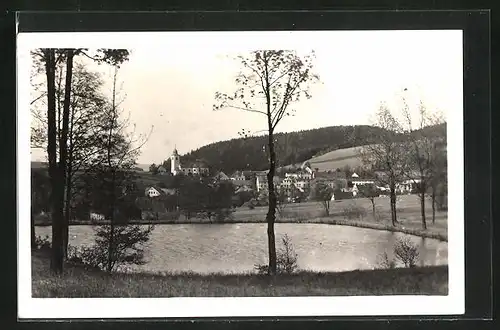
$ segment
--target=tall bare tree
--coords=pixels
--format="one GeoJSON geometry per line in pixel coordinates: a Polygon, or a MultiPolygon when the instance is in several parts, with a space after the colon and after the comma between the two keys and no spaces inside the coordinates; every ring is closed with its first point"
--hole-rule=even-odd
{"type": "Polygon", "coordinates": [[[371,169],[375,169],[377,180],[383,184],[388,186],[390,191],[390,199],[391,221],[394,227],[398,222],[396,204],[397,199],[396,192],[397,185],[405,176],[405,148],[401,136],[403,132],[403,128],[397,119],[391,112],[385,103],[382,103],[375,115],[374,125],[384,129],[378,136],[374,137],[369,140],[369,144],[359,149],[360,157],[365,165],[370,167],[371,169]]]}
{"type": "Polygon", "coordinates": [[[443,123],[442,117],[434,113],[430,113],[422,101],[419,102],[417,113],[413,113],[404,95],[402,99],[403,103],[402,109],[403,121],[405,136],[405,140],[407,163],[406,161],[407,170],[405,171],[407,178],[413,182],[417,189],[420,200],[422,229],[427,229],[426,213],[425,208],[426,194],[432,183],[433,175],[435,171],[436,161],[435,159],[438,155],[436,147],[436,143],[442,139],[438,131],[430,128],[443,123]]]}
{"type": "Polygon", "coordinates": [[[310,98],[309,87],[311,82],[319,81],[319,76],[312,73],[314,53],[304,56],[299,56],[295,51],[283,50],[257,50],[245,55],[238,56],[238,60],[241,65],[241,70],[234,81],[238,87],[234,93],[230,94],[217,92],[215,96],[216,102],[213,109],[231,108],[253,113],[264,116],[267,125],[268,141],[269,168],[267,176],[269,195],[269,205],[266,219],[268,226],[267,232],[268,238],[269,266],[269,275],[275,275],[277,268],[274,225],[276,218],[277,198],[273,180],[276,169],[276,156],[274,134],[278,125],[285,116],[293,114],[293,110],[289,109],[289,105],[298,101],[303,97],[310,98]]]}
{"type": "Polygon", "coordinates": [[[119,64],[128,59],[128,50],[100,49],[93,54],[86,49],[40,49],[31,53],[36,58],[35,63],[44,66],[46,78],[47,113],[47,152],[49,163],[49,175],[51,179],[51,198],[52,238],[52,248],[51,269],[57,273],[61,273],[63,268],[65,232],[68,228],[64,215],[66,175],[68,159],[68,140],[70,121],[71,90],[73,74],[73,62],[75,57],[80,55],[90,58],[99,63],[119,64]],[[56,73],[57,65],[65,63],[65,84],[62,112],[57,113],[56,103],[57,103],[56,73]]]}

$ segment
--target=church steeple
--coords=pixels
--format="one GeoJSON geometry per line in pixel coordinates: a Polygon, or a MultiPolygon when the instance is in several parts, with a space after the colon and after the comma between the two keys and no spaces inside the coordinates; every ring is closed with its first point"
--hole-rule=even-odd
{"type": "Polygon", "coordinates": [[[180,161],[180,157],[176,148],[176,146],[175,146],[171,156],[170,155],[171,163],[171,172],[173,175],[177,175],[180,172],[181,168],[180,161]]]}

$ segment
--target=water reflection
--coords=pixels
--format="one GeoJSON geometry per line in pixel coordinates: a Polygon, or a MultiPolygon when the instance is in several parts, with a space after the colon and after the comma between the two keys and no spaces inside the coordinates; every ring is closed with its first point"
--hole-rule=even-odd
{"type": "MultiPolygon", "coordinates": [[[[267,263],[267,233],[265,224],[181,224],[179,225],[156,225],[148,245],[146,254],[147,264],[140,266],[135,266],[137,270],[155,271],[234,272],[253,271],[255,263],[267,263]]],[[[398,238],[404,237],[405,234],[344,226],[336,226],[321,224],[284,224],[278,223],[276,227],[277,244],[281,243],[280,237],[286,233],[291,239],[297,253],[299,268],[321,271],[344,271],[358,269],[369,269],[379,267],[381,253],[386,252],[389,258],[394,258],[393,247],[398,238]]],[[[419,245],[419,265],[438,265],[447,263],[447,243],[413,236],[409,236],[415,244],[419,245]]],[[[72,226],[70,230],[70,245],[84,245],[93,243],[94,235],[91,226],[72,226]]],[[[50,236],[50,227],[37,227],[37,235],[50,236]]]]}

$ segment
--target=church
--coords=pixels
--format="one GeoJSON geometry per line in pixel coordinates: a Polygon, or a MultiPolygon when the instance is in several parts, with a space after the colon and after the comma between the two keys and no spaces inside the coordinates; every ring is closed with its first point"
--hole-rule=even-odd
{"type": "Polygon", "coordinates": [[[181,166],[180,157],[176,148],[175,147],[171,156],[170,155],[171,167],[171,172],[173,176],[177,175],[181,173],[185,175],[209,175],[209,169],[207,165],[202,162],[195,162],[190,164],[186,167],[181,166]]]}

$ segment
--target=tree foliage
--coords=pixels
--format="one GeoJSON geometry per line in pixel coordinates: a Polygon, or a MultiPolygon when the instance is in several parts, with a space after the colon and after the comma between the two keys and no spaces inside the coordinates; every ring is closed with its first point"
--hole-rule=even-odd
{"type": "Polygon", "coordinates": [[[326,217],[330,215],[330,204],[334,191],[335,190],[325,182],[321,181],[316,181],[311,190],[311,199],[320,203],[324,209],[326,217]]]}
{"type": "MultiPolygon", "coordinates": [[[[336,126],[285,133],[275,133],[274,136],[277,148],[276,155],[279,166],[295,164],[301,165],[301,163],[315,156],[334,150],[359,146],[367,144],[367,141],[371,141],[379,135],[381,129],[369,126],[336,126]],[[346,136],[352,136],[352,139],[346,139],[346,136]]],[[[229,174],[237,170],[268,170],[268,154],[262,150],[268,142],[268,135],[259,135],[257,136],[247,136],[209,144],[181,156],[181,162],[188,163],[200,159],[205,159],[207,163],[229,174]]],[[[170,170],[170,160],[165,164],[170,170]]]]}
{"type": "MultiPolygon", "coordinates": [[[[61,273],[63,269],[63,264],[67,243],[68,222],[69,218],[64,214],[66,194],[64,189],[68,183],[67,174],[70,152],[68,145],[70,138],[70,117],[72,99],[73,73],[74,61],[77,56],[84,55],[100,63],[110,63],[116,66],[128,59],[128,50],[121,50],[99,49],[93,55],[86,49],[48,49],[38,49],[32,52],[34,63],[38,67],[34,72],[45,73],[45,90],[31,101],[32,104],[46,96],[47,118],[47,139],[42,135],[42,129],[33,129],[32,143],[37,147],[41,147],[46,143],[51,191],[52,247],[51,270],[57,273],[61,273]],[[57,86],[62,86],[62,75],[56,85],[57,69],[59,65],[64,65],[65,69],[64,76],[64,93],[57,92],[57,86]],[[61,104],[62,98],[62,108],[57,106],[61,104]]],[[[37,91],[43,91],[40,87],[37,91]]]]}
{"type": "MultiPolygon", "coordinates": [[[[446,127],[441,124],[445,121],[440,114],[432,113],[428,110],[424,103],[420,101],[417,107],[416,124],[412,110],[405,97],[402,97],[403,102],[402,109],[404,130],[406,134],[405,145],[407,149],[406,154],[407,159],[406,164],[407,168],[406,172],[407,178],[413,182],[417,188],[420,199],[421,216],[422,226],[423,230],[427,229],[425,206],[426,195],[429,189],[433,190],[433,186],[436,186],[442,179],[443,172],[442,163],[442,146],[446,140],[445,132],[439,129],[433,130],[424,129],[429,126],[440,127],[446,127]]],[[[435,201],[435,197],[433,197],[432,205],[434,209],[435,201]]],[[[433,210],[433,222],[436,214],[433,210]]]]}
{"type": "Polygon", "coordinates": [[[380,196],[380,191],[376,185],[374,184],[368,184],[364,185],[360,185],[358,188],[359,190],[359,194],[363,197],[368,198],[372,204],[372,213],[374,220],[377,220],[376,214],[375,199],[375,198],[380,196]]]}
{"type": "Polygon", "coordinates": [[[235,80],[236,88],[233,93],[226,93],[216,92],[214,110],[230,108],[256,114],[262,116],[268,133],[266,147],[266,151],[268,159],[268,175],[269,205],[266,217],[268,228],[269,274],[276,275],[276,253],[274,227],[276,216],[276,195],[273,180],[277,165],[276,150],[274,134],[277,126],[285,116],[293,115],[294,110],[288,106],[299,101],[304,97],[309,99],[311,95],[309,89],[310,83],[318,81],[320,77],[312,72],[314,53],[300,57],[295,51],[283,50],[257,50],[246,54],[240,55],[237,59],[240,65],[240,71],[235,80]]]}
{"type": "Polygon", "coordinates": [[[376,113],[374,124],[383,129],[377,139],[372,141],[360,150],[360,157],[365,165],[377,171],[377,180],[384,185],[388,185],[390,192],[390,198],[391,220],[393,226],[397,225],[396,200],[396,190],[397,184],[406,178],[406,149],[401,137],[404,132],[404,129],[398,120],[392,113],[386,104],[382,103],[376,113]]]}

